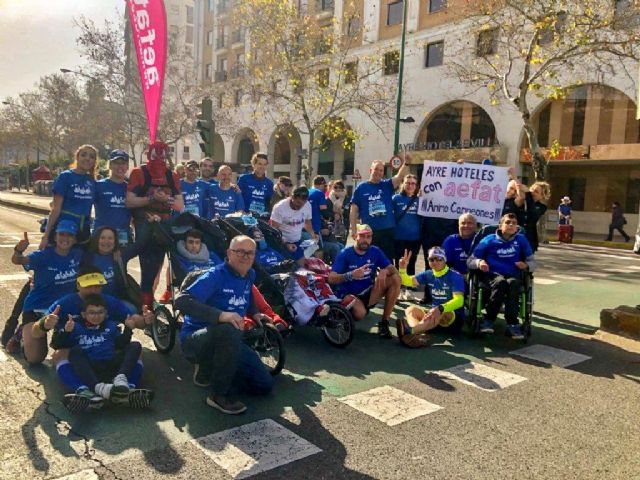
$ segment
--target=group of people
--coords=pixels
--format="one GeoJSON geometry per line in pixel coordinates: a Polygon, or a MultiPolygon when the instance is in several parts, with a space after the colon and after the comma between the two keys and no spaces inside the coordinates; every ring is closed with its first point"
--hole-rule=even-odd
{"type": "MultiPolygon", "coordinates": [[[[16,305],[22,316],[21,334],[24,356],[29,364],[41,363],[47,356],[47,331],[52,330],[53,361],[59,378],[69,390],[64,402],[74,411],[99,408],[107,401],[142,409],[150,404],[154,392],[140,387],[143,366],[141,345],[132,338],[132,330],[146,328],[154,319],[154,291],[166,252],[152,238],[154,222],[168,223],[175,214],[185,211],[207,219],[246,211],[265,219],[282,234],[286,256],[302,265],[309,240],[321,248],[319,255],[332,264],[328,280],[341,300],[347,298],[354,319],[361,320],[382,300],[384,309],[377,330],[380,338],[391,338],[390,321],[402,288],[424,288],[429,310],[413,304],[396,323],[399,340],[408,347],[427,346],[426,332],[438,327],[459,333],[464,320],[465,276],[470,268],[484,272],[492,288],[481,331],[488,335],[504,302],[508,336],[523,338],[518,322],[518,291],[522,270],[534,270],[534,253],[538,244],[535,225],[546,208],[548,184],[521,185],[514,177],[509,186],[504,211],[495,234],[487,236],[472,248],[477,223],[473,215],[463,214],[458,221],[418,216],[418,179],[404,162],[392,178],[385,178],[383,161],[372,162],[369,179],[356,186],[349,204],[345,199],[345,184],[315,177],[312,188],[294,186],[287,176],[274,182],[267,177],[268,156],[259,152],[251,158],[252,171],[232,182],[232,169],[224,165],[215,170],[211,159],[184,164],[184,178],[168,167],[169,148],[158,141],[148,148],[146,163],[129,171],[129,155],[120,149],[109,154],[109,178],[95,181],[97,150],[88,144],[80,147],[69,170],[60,173],[54,184],[51,212],[38,250],[25,254],[30,241],[26,235],[15,247],[11,262],[33,272],[33,280],[26,285],[16,305]],[[141,304],[137,306],[128,293],[127,262],[137,256],[141,267],[141,304]],[[415,274],[416,258],[422,246],[429,270],[415,274]],[[346,232],[350,231],[354,244],[346,247],[346,232]]],[[[261,395],[269,392],[274,382],[255,352],[241,340],[245,316],[257,321],[274,321],[275,314],[255,286],[254,262],[266,261],[267,244],[262,237],[239,235],[232,239],[223,257],[207,250],[200,232],[192,229],[176,247],[188,270],[205,267],[206,271],[176,296],[175,305],[185,316],[180,338],[185,356],[194,364],[194,384],[211,389],[205,403],[227,414],[242,413],[247,407],[231,396],[235,388],[261,395]]],[[[1,341],[7,347],[16,337],[16,332],[6,326],[1,341]]]]}

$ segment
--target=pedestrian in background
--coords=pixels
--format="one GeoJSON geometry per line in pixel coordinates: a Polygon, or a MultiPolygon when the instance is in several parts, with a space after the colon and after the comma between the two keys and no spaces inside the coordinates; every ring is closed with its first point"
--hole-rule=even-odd
{"type": "Polygon", "coordinates": [[[604,241],[613,241],[613,235],[615,229],[624,237],[626,243],[630,241],[630,237],[624,230],[624,225],[628,223],[624,216],[622,208],[619,202],[614,201],[612,207],[611,224],[610,222],[608,236],[604,241]]]}
{"type": "Polygon", "coordinates": [[[558,225],[570,225],[572,221],[571,218],[572,209],[571,206],[571,200],[569,196],[564,196],[561,201],[560,205],[558,207],[558,225]]]}

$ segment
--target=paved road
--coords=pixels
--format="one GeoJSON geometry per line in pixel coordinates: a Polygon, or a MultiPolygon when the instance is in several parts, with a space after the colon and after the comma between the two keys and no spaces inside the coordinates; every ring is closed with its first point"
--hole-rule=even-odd
{"type": "MultiPolygon", "coordinates": [[[[375,316],[359,324],[356,339],[345,351],[330,348],[316,330],[300,328],[287,341],[287,370],[277,378],[275,392],[266,398],[244,398],[251,410],[239,417],[222,416],[204,405],[205,392],[191,385],[191,366],[182,359],[178,348],[167,357],[156,353],[146,337],[138,336],[145,346],[146,384],[158,391],[153,410],[139,413],[108,408],[92,416],[70,416],[59,402],[62,391],[49,365],[28,369],[20,359],[0,354],[0,423],[1,479],[69,478],[80,479],[107,478],[243,478],[445,478],[450,479],[540,478],[621,479],[640,478],[640,457],[636,451],[640,440],[640,358],[638,344],[593,334],[600,309],[621,303],[636,304],[640,261],[631,255],[581,248],[549,247],[539,252],[543,267],[537,276],[535,330],[528,348],[498,334],[483,341],[434,335],[432,348],[414,352],[372,335],[375,316]]],[[[22,231],[37,231],[36,216],[0,209],[0,318],[6,318],[23,280],[21,271],[9,263],[10,250],[22,231]]]]}

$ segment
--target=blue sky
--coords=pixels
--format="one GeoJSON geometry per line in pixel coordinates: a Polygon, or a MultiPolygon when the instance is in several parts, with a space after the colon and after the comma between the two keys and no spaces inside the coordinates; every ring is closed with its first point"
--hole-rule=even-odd
{"type": "Polygon", "coordinates": [[[0,100],[18,93],[32,89],[40,77],[58,71],[60,67],[73,68],[83,63],[75,48],[75,39],[78,33],[73,22],[74,17],[84,15],[100,22],[107,18],[115,20],[118,13],[124,12],[125,0],[0,0],[0,100]]]}

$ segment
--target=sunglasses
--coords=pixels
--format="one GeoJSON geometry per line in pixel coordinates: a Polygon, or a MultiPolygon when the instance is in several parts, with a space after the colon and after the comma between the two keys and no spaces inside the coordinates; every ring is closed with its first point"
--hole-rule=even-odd
{"type": "Polygon", "coordinates": [[[231,249],[232,252],[240,257],[249,258],[253,257],[256,253],[255,250],[254,250],[253,250],[231,249]]]}
{"type": "Polygon", "coordinates": [[[444,261],[444,259],[440,257],[429,257],[428,260],[430,262],[435,262],[444,261]]]}

